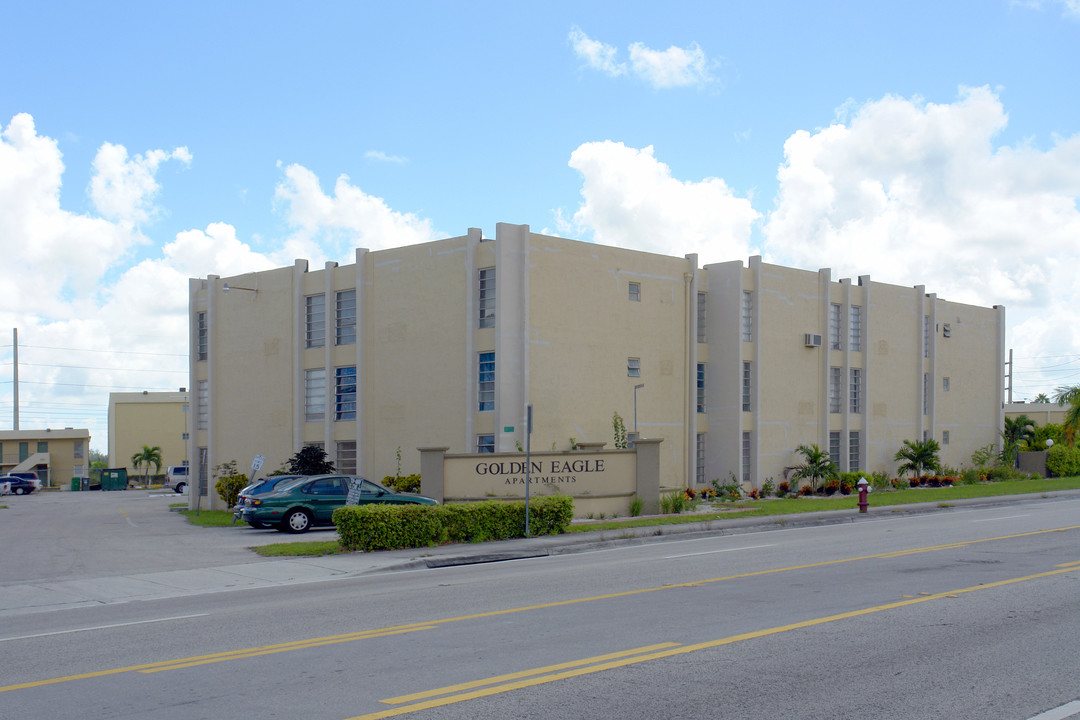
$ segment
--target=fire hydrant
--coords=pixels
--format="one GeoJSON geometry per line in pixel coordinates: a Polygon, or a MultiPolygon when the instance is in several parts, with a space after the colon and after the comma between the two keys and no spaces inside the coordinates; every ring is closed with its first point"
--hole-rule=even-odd
{"type": "Polygon", "coordinates": [[[868,493],[872,491],[868,482],[863,476],[858,482],[857,485],[859,493],[858,504],[860,514],[861,513],[866,513],[868,506],[868,493]]]}

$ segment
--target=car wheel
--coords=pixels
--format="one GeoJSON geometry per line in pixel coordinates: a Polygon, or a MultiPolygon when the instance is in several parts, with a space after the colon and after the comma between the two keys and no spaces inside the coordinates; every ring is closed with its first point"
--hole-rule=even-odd
{"type": "Polygon", "coordinates": [[[13,489],[13,494],[18,495],[22,495],[25,493],[25,489],[21,487],[18,487],[13,489]]]}
{"type": "Polygon", "coordinates": [[[305,510],[294,510],[285,517],[283,523],[285,530],[292,533],[302,533],[307,532],[310,528],[312,523],[310,515],[305,510]]]}
{"type": "Polygon", "coordinates": [[[275,526],[271,523],[256,521],[248,521],[248,524],[252,527],[256,529],[269,529],[275,526]]]}
{"type": "Polygon", "coordinates": [[[179,483],[175,488],[175,492],[178,494],[182,494],[187,484],[183,483],[179,483]]]}

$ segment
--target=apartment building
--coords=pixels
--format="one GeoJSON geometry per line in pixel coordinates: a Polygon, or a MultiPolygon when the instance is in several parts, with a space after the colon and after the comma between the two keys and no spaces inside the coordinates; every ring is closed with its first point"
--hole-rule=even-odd
{"type": "Polygon", "coordinates": [[[187,462],[189,453],[187,420],[188,396],[185,388],[175,392],[115,392],[109,394],[108,427],[109,434],[108,455],[108,468],[127,468],[131,477],[146,471],[143,467],[137,471],[132,466],[131,457],[145,446],[160,448],[162,461],[161,473],[169,466],[180,466],[187,462]]]}
{"type": "Polygon", "coordinates": [[[0,431],[0,474],[12,472],[35,472],[44,487],[70,488],[71,479],[88,476],[90,465],[89,455],[90,445],[90,434],[88,429],[65,428],[61,429],[46,429],[0,431]]]}

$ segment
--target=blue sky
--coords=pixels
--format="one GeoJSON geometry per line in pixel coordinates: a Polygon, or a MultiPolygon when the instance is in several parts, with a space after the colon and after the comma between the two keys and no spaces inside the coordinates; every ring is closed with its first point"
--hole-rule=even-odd
{"type": "MultiPolygon", "coordinates": [[[[376,249],[464,233],[471,225],[493,235],[495,222],[526,223],[538,231],[676,255],[697,251],[703,264],[763,254],[768,261],[900,284],[922,284],[945,299],[1008,307],[1009,345],[1017,350],[1015,396],[1022,399],[1080,379],[1080,335],[1075,323],[1080,255],[1080,91],[1080,4],[1079,0],[844,3],[580,3],[318,2],[8,3],[0,35],[0,246],[9,268],[9,291],[0,303],[0,328],[19,327],[22,426],[90,426],[95,448],[105,449],[108,390],[171,389],[186,385],[186,278],[287,265],[296,257],[348,262],[356,245],[376,249]]],[[[0,337],[0,429],[11,428],[10,330],[0,337]]]]}

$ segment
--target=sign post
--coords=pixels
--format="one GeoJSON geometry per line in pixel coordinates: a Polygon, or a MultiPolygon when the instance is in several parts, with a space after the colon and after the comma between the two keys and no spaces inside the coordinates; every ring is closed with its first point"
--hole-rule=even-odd
{"type": "Polygon", "coordinates": [[[526,432],[526,488],[525,527],[525,537],[530,536],[530,482],[531,448],[532,416],[532,404],[527,405],[526,432]]]}

